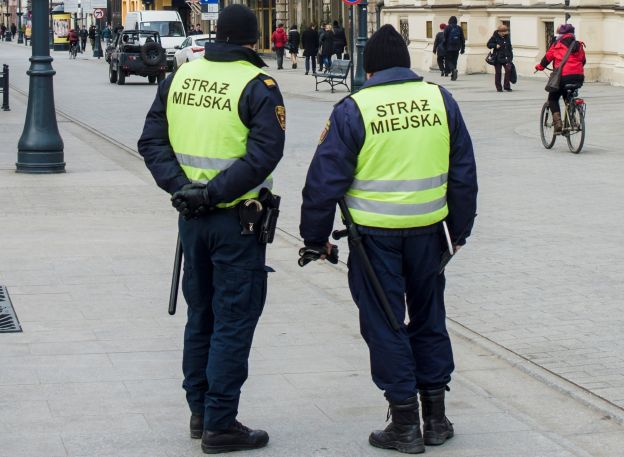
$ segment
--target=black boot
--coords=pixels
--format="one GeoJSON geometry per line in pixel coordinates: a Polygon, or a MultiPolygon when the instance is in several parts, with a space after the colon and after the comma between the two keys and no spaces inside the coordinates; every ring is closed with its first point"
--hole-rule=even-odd
{"type": "Polygon", "coordinates": [[[194,439],[198,439],[202,438],[203,429],[204,421],[204,416],[202,415],[192,413],[190,420],[190,437],[194,439]]]}
{"type": "Polygon", "coordinates": [[[418,404],[418,397],[414,396],[401,403],[390,403],[388,418],[392,415],[392,422],[383,431],[379,430],[372,432],[369,438],[369,442],[372,446],[385,449],[395,449],[402,453],[417,454],[425,452],[424,442],[420,428],[420,424],[418,404]]]}
{"type": "Polygon", "coordinates": [[[422,405],[423,429],[424,441],[426,445],[441,445],[447,440],[453,437],[454,431],[452,424],[445,415],[445,387],[433,390],[420,389],[420,398],[422,405]]]}
{"type": "Polygon", "coordinates": [[[260,430],[252,430],[244,426],[240,422],[236,421],[234,425],[227,430],[223,431],[213,431],[205,430],[203,434],[201,447],[203,452],[207,454],[214,454],[242,450],[247,450],[265,447],[269,440],[267,432],[260,430]]]}

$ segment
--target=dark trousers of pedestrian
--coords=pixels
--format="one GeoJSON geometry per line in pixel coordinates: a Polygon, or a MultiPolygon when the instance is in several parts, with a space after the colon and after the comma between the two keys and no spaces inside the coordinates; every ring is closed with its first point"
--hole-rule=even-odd
{"type": "Polygon", "coordinates": [[[561,90],[557,92],[549,92],[548,99],[549,107],[552,113],[560,113],[559,99],[566,96],[565,85],[573,84],[578,85],[582,85],[584,81],[584,75],[577,74],[579,75],[570,75],[562,76],[560,86],[561,90]]]}
{"type": "Polygon", "coordinates": [[[277,47],[276,49],[277,67],[278,69],[282,69],[283,68],[284,48],[285,47],[277,47]]]}
{"type": "Polygon", "coordinates": [[[81,47],[81,51],[84,52],[86,49],[86,39],[81,39],[80,42],[81,47]]]}
{"type": "Polygon", "coordinates": [[[335,53],[336,59],[341,60],[342,58],[343,53],[341,52],[337,52],[335,53]]]}
{"type": "Polygon", "coordinates": [[[305,58],[305,72],[308,73],[310,69],[310,65],[314,74],[316,71],[316,55],[306,55],[305,58]]]}
{"type": "Polygon", "coordinates": [[[445,56],[443,56],[437,55],[437,63],[441,73],[445,75],[448,74],[446,70],[445,61],[445,56]]]}
{"type": "Polygon", "coordinates": [[[446,70],[449,75],[452,71],[457,69],[457,64],[459,56],[459,51],[451,51],[447,50],[445,56],[446,70]]]}
{"type": "Polygon", "coordinates": [[[503,89],[507,90],[511,88],[510,85],[510,78],[512,70],[512,63],[507,63],[503,64],[497,63],[495,66],[495,85],[498,92],[502,91],[503,89]],[[502,71],[504,67],[504,74],[503,85],[501,85],[502,71]]]}
{"type": "Polygon", "coordinates": [[[322,58],[323,66],[325,70],[325,71],[329,71],[331,67],[331,55],[323,55],[322,58]]]}
{"type": "Polygon", "coordinates": [[[438,388],[448,384],[454,367],[451,344],[445,323],[444,291],[445,276],[438,273],[441,255],[441,239],[439,233],[413,236],[379,235],[363,235],[363,244],[398,322],[404,323],[406,307],[410,322],[398,332],[394,331],[387,322],[357,254],[352,251],[349,257],[349,284],[352,296],[359,309],[360,331],[369,348],[372,377],[375,384],[382,390],[389,401],[402,402],[415,395],[419,388],[438,388]]]}
{"type": "Polygon", "coordinates": [[[213,431],[226,430],[234,424],[237,414],[241,388],[248,376],[248,358],[255,329],[265,303],[267,279],[265,268],[265,246],[258,243],[256,237],[240,235],[241,229],[237,209],[217,209],[202,219],[179,220],[179,229],[184,255],[184,270],[182,288],[188,307],[184,339],[183,359],[184,387],[191,413],[204,415],[204,429],[213,431]]]}

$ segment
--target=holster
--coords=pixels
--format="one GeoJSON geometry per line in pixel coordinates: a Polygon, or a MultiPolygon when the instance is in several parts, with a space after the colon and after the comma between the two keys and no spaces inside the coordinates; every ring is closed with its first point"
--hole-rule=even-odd
{"type": "Polygon", "coordinates": [[[276,230],[278,217],[280,212],[279,208],[281,199],[281,197],[273,194],[268,188],[261,188],[258,199],[263,206],[264,210],[260,223],[259,229],[257,233],[258,237],[258,241],[262,244],[268,244],[273,242],[276,230]]]}

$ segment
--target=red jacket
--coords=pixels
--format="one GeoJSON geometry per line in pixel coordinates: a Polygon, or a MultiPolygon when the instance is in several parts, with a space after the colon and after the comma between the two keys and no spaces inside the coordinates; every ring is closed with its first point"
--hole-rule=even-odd
{"type": "Polygon", "coordinates": [[[271,40],[274,44],[275,48],[284,48],[287,41],[287,35],[283,27],[278,27],[273,33],[271,39],[271,40]]]}
{"type": "Polygon", "coordinates": [[[78,42],[79,38],[78,34],[73,30],[70,30],[68,36],[68,40],[70,43],[74,42],[78,42]]]}
{"type": "MultiPolygon", "coordinates": [[[[551,46],[540,63],[543,67],[547,66],[550,62],[554,61],[554,69],[558,68],[566,54],[569,46],[575,39],[573,34],[565,34],[551,46]]],[[[582,41],[577,41],[574,49],[563,68],[562,72],[562,76],[575,75],[584,75],[584,67],[586,60],[584,49],[585,45],[582,41]]]]}

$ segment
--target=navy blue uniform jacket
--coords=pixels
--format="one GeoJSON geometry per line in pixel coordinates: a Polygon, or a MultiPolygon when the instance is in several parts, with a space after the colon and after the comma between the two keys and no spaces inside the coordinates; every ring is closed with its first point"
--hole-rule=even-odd
{"type": "MultiPolygon", "coordinates": [[[[219,203],[232,201],[261,184],[274,169],[282,158],[285,138],[284,128],[275,108],[283,105],[282,95],[273,79],[264,75],[260,75],[249,83],[244,90],[238,105],[239,117],[249,130],[246,155],[241,158],[210,181],[207,186],[211,204],[215,205],[219,203]]],[[[177,160],[168,138],[168,124],[166,114],[167,99],[173,75],[170,75],[159,87],[153,104],[147,115],[142,135],[138,142],[138,151],[144,158],[147,166],[154,177],[159,187],[172,194],[190,182],[177,160]]],[[[218,43],[206,45],[205,58],[214,61],[248,61],[259,67],[267,66],[253,50],[232,44],[218,43]]],[[[207,129],[218,131],[219,125],[206,125],[207,129]]]]}
{"type": "MultiPolygon", "coordinates": [[[[336,105],[329,120],[326,138],[322,138],[309,168],[303,194],[303,201],[301,215],[300,234],[307,245],[322,245],[326,243],[332,229],[337,202],[346,194],[353,180],[359,152],[364,144],[365,129],[362,117],[355,101],[348,96],[336,105]]],[[[457,244],[462,245],[470,234],[476,212],[477,181],[475,159],[471,140],[457,104],[450,94],[444,89],[440,87],[446,109],[450,134],[450,157],[447,193],[447,202],[449,210],[447,221],[452,238],[457,244]]],[[[394,67],[375,73],[362,87],[423,80],[408,68],[394,67]]],[[[440,223],[430,227],[401,230],[390,230],[377,228],[361,227],[361,232],[376,235],[395,235],[400,233],[408,236],[412,234],[438,232],[440,223]]],[[[413,150],[418,151],[417,143],[413,150]]]]}

